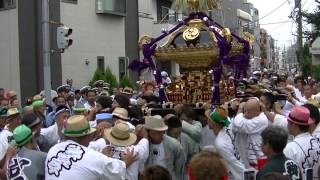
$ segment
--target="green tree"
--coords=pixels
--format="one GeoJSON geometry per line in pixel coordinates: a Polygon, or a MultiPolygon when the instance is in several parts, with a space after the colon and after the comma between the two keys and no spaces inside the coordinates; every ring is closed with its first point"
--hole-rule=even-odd
{"type": "Polygon", "coordinates": [[[315,65],[317,66],[313,66],[313,76],[315,79],[319,81],[320,79],[320,65],[315,65]]]}
{"type": "Polygon", "coordinates": [[[303,55],[303,60],[300,64],[302,67],[302,73],[304,77],[307,77],[312,75],[312,58],[309,51],[310,45],[309,43],[305,43],[303,48],[302,57],[303,55]]]}
{"type": "Polygon", "coordinates": [[[125,87],[129,87],[134,88],[133,83],[132,83],[127,75],[126,75],[122,77],[120,81],[119,86],[124,88],[125,87]]]}
{"type": "Polygon", "coordinates": [[[306,21],[309,25],[310,24],[314,25],[315,29],[312,31],[305,31],[304,34],[307,38],[309,40],[312,42],[318,37],[320,36],[320,2],[319,0],[315,0],[317,4],[318,4],[316,10],[315,8],[314,12],[303,12],[302,15],[304,17],[305,23],[306,21]]]}
{"type": "Polygon", "coordinates": [[[90,86],[92,86],[95,81],[100,80],[105,80],[105,75],[103,71],[101,69],[97,68],[90,82],[89,83],[90,86]]]}
{"type": "Polygon", "coordinates": [[[267,53],[265,48],[261,48],[261,54],[260,52],[261,59],[267,59],[267,53]]]}
{"type": "Polygon", "coordinates": [[[118,87],[118,82],[115,75],[113,74],[111,69],[109,68],[111,67],[107,67],[105,73],[105,79],[104,77],[105,82],[109,83],[110,85],[110,91],[112,91],[112,88],[118,87]]]}

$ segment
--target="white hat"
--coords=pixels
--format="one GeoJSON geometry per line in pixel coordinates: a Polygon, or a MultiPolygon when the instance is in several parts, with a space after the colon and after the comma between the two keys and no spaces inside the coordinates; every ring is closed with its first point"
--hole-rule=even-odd
{"type": "Polygon", "coordinates": [[[261,74],[261,71],[255,71],[254,70],[253,75],[256,75],[261,74]]]}
{"type": "Polygon", "coordinates": [[[117,107],[117,109],[116,107],[112,113],[112,115],[119,118],[124,120],[128,120],[129,119],[128,116],[128,111],[124,108],[117,107]]]}
{"type": "Polygon", "coordinates": [[[166,126],[164,122],[164,121],[161,116],[157,115],[153,116],[146,116],[145,119],[145,123],[144,127],[149,130],[160,131],[166,131],[168,128],[167,124],[166,126]]]}
{"type": "Polygon", "coordinates": [[[166,71],[162,71],[161,74],[161,76],[168,76],[168,73],[166,71]]]}
{"type": "Polygon", "coordinates": [[[137,138],[137,136],[133,133],[130,132],[130,130],[129,126],[125,123],[120,122],[113,127],[105,130],[104,133],[104,138],[111,143],[117,146],[129,146],[135,143],[137,138]]]}

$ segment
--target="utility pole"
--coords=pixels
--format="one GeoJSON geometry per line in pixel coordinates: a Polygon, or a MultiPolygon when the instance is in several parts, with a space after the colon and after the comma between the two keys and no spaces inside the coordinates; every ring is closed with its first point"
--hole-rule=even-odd
{"type": "Polygon", "coordinates": [[[50,40],[49,21],[49,0],[42,0],[42,21],[43,41],[43,72],[44,78],[43,76],[44,84],[45,96],[46,102],[47,104],[51,104],[51,77],[50,58],[50,40]]]}
{"type": "Polygon", "coordinates": [[[298,5],[298,15],[297,19],[298,23],[298,35],[297,39],[298,45],[298,60],[299,64],[301,64],[303,60],[303,39],[302,22],[302,8],[301,3],[302,5],[302,0],[299,0],[298,5]]]}

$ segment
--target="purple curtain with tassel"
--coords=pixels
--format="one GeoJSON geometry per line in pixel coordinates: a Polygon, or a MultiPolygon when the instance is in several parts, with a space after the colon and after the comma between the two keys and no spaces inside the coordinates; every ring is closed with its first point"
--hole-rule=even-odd
{"type": "Polygon", "coordinates": [[[219,24],[215,22],[203,12],[193,12],[184,20],[179,22],[175,27],[168,31],[163,31],[159,37],[152,39],[149,44],[144,44],[142,50],[144,57],[143,61],[136,60],[132,61],[128,68],[133,71],[137,71],[140,75],[143,70],[147,68],[154,72],[155,79],[157,84],[159,88],[159,97],[161,102],[167,102],[167,100],[163,84],[160,70],[158,70],[152,58],[158,42],[169,35],[177,30],[181,27],[186,24],[191,20],[197,18],[203,20],[205,24],[215,35],[217,39],[220,52],[217,63],[213,65],[213,75],[212,73],[214,86],[215,89],[213,93],[212,100],[212,104],[220,104],[220,94],[219,83],[221,79],[222,69],[222,65],[228,65],[234,67],[235,75],[235,88],[237,88],[241,76],[246,75],[247,70],[249,66],[249,61],[250,57],[249,55],[250,49],[249,42],[243,39],[232,33],[231,35],[240,43],[242,43],[244,48],[243,53],[229,58],[228,54],[232,47],[230,42],[228,44],[224,37],[221,36],[215,29],[210,27],[215,26],[219,28],[225,28],[219,24]]]}

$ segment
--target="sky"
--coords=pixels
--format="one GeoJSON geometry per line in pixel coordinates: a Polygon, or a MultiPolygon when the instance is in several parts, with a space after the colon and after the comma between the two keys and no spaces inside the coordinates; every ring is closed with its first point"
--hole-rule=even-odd
{"type": "MultiPolygon", "coordinates": [[[[274,12],[270,15],[260,20],[261,27],[267,30],[268,34],[270,34],[276,41],[276,45],[279,47],[288,46],[295,43],[296,37],[291,34],[296,34],[297,30],[296,25],[293,20],[288,17],[293,9],[294,7],[294,0],[288,0],[283,6],[274,12]],[[291,21],[285,23],[273,24],[271,25],[269,23],[279,22],[283,22],[285,21],[291,21]],[[265,24],[269,24],[269,25],[263,25],[265,24]]],[[[259,16],[260,18],[269,13],[278,7],[287,0],[248,0],[259,10],[259,16]]],[[[302,0],[303,11],[304,10],[311,12],[313,12],[316,7],[315,0],[302,0]]],[[[304,28],[310,29],[310,26],[307,26],[304,22],[304,28]]]]}

